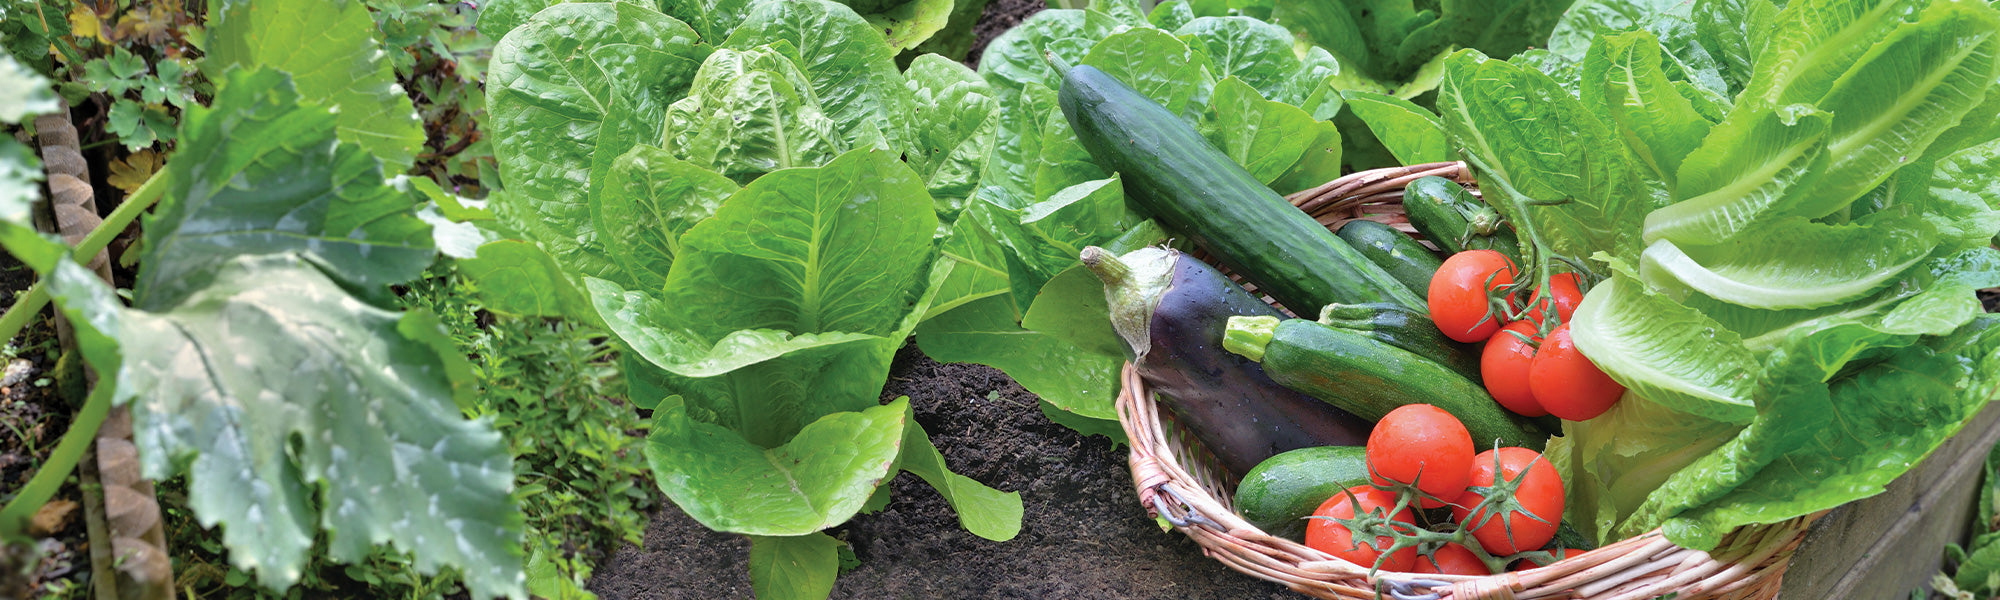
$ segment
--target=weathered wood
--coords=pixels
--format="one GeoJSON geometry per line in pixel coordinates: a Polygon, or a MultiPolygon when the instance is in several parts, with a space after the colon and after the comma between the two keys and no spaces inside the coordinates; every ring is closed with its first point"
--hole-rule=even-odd
{"type": "Polygon", "coordinates": [[[1887,486],[1885,493],[1840,507],[1812,526],[1786,573],[1780,599],[1791,600],[1846,598],[1861,600],[1908,598],[1912,589],[1924,586],[1941,565],[1944,545],[1948,542],[1962,543],[1974,511],[1982,464],[1991,447],[2000,439],[2000,403],[1991,404],[1922,463],[1887,486]]]}

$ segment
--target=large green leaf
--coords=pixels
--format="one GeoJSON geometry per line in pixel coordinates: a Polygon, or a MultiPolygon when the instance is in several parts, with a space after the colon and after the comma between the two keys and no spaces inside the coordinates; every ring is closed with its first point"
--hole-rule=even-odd
{"type": "Polygon", "coordinates": [[[990,86],[974,72],[957,62],[934,54],[925,54],[914,59],[905,73],[916,110],[912,146],[905,158],[924,180],[935,202],[942,222],[955,220],[974,191],[998,126],[998,115],[990,86]]]}
{"type": "Polygon", "coordinates": [[[1755,72],[1737,101],[1739,105],[1751,109],[1771,109],[1790,104],[1816,102],[1879,41],[1922,5],[1918,0],[1802,0],[1788,3],[1772,20],[1763,50],[1754,56],[1755,72]]]}
{"type": "Polygon", "coordinates": [[[1955,246],[1976,246],[1990,240],[2000,232],[2000,138],[1953,153],[1934,164],[1927,191],[1929,198],[1923,214],[1940,233],[1940,237],[1955,246]]]}
{"type": "Polygon", "coordinates": [[[746,17],[754,0],[657,0],[661,11],[691,26],[703,40],[715,44],[726,38],[746,17]]]}
{"type": "Polygon", "coordinates": [[[1640,252],[1639,240],[1630,234],[1656,202],[1640,185],[1631,158],[1608,124],[1590,112],[1545,74],[1504,61],[1490,60],[1474,52],[1462,51],[1449,58],[1436,105],[1449,133],[1479,172],[1490,202],[1518,225],[1526,221],[1555,252],[1577,258],[1599,251],[1614,251],[1617,257],[1632,259],[1640,252]]]}
{"type": "Polygon", "coordinates": [[[209,34],[201,67],[210,80],[220,80],[231,67],[249,70],[267,67],[291,73],[298,93],[309,102],[334,108],[341,141],[356,145],[380,159],[390,172],[406,171],[413,163],[427,136],[409,98],[397,84],[393,68],[376,36],[376,24],[367,6],[361,0],[282,0],[258,3],[259,10],[252,11],[250,2],[218,2],[210,4],[209,34]]]}
{"type": "Polygon", "coordinates": [[[715,377],[799,351],[840,346],[857,342],[882,342],[885,338],[873,335],[840,332],[793,334],[786,331],[767,329],[747,329],[732,331],[711,344],[689,331],[674,328],[667,323],[676,309],[658,302],[649,292],[625,290],[606,280],[586,277],[585,284],[597,313],[611,330],[635,352],[657,366],[682,377],[697,378],[715,377]]]}
{"type": "Polygon", "coordinates": [[[939,492],[958,515],[961,525],[969,532],[986,539],[1006,542],[1019,534],[1024,507],[1018,492],[1000,492],[969,478],[950,471],[945,464],[943,458],[919,423],[912,421],[907,428],[902,454],[899,458],[899,469],[918,475],[939,492]]]}
{"type": "Polygon", "coordinates": [[[1303,110],[1295,106],[1265,99],[1247,83],[1233,77],[1224,80],[1215,87],[1200,132],[1216,147],[1265,184],[1273,183],[1303,157],[1316,140],[1318,122],[1303,110]]]}
{"type": "Polygon", "coordinates": [[[623,267],[626,284],[651,290],[662,288],[675,258],[680,255],[680,237],[698,222],[711,216],[725,199],[739,189],[735,183],[715,172],[676,158],[660,148],[643,145],[633,148],[614,163],[604,192],[592,205],[596,230],[604,233],[610,257],[623,267]]]}
{"type": "Polygon", "coordinates": [[[1006,208],[1019,208],[1037,200],[1034,193],[1035,169],[1042,152],[1042,130],[1051,111],[1056,110],[1056,93],[1063,79],[1046,57],[1052,55],[1070,64],[1081,63],[1092,46],[1116,30],[1116,23],[1102,14],[1079,10],[1056,9],[1039,12],[993,40],[982,55],[980,73],[994,89],[998,119],[994,143],[980,179],[980,195],[1006,208]]]}
{"type": "Polygon", "coordinates": [[[27,117],[52,112],[59,107],[49,81],[16,61],[12,55],[0,54],[0,122],[18,123],[27,117]]]}
{"type": "Polygon", "coordinates": [[[794,0],[781,2],[755,2],[741,24],[721,45],[729,48],[749,49],[784,40],[797,49],[800,63],[828,117],[832,119],[837,133],[853,147],[879,146],[898,154],[908,149],[912,138],[909,124],[913,101],[893,58],[895,53],[885,41],[882,31],[846,7],[828,0],[794,0]]]}
{"type": "Polygon", "coordinates": [[[1802,104],[1775,111],[1737,109],[1727,120],[1713,128],[1701,145],[1685,159],[1677,176],[1676,202],[1644,216],[1643,239],[1648,243],[1663,239],[1686,245],[1715,244],[1782,214],[1782,208],[1794,201],[1797,185],[1826,164],[1825,137],[1829,116],[1802,104]]]}
{"type": "Polygon", "coordinates": [[[1407,100],[1388,95],[1361,91],[1343,91],[1342,95],[1348,108],[1367,125],[1377,139],[1405,166],[1453,160],[1453,156],[1442,123],[1437,116],[1407,100]]]}
{"type": "Polygon", "coordinates": [[[1593,45],[1585,58],[1581,92],[1583,104],[1606,113],[1627,147],[1652,176],[1672,185],[1683,160],[1700,145],[1712,126],[1672,84],[1660,66],[1661,55],[1658,42],[1647,32],[1633,32],[1602,37],[1593,45]]]}
{"type": "Polygon", "coordinates": [[[917,343],[928,356],[941,362],[975,362],[997,367],[1031,392],[1063,410],[1096,419],[1117,419],[1113,405],[1119,386],[1117,374],[1124,357],[1092,353],[1048,334],[1023,329],[1016,319],[1012,303],[1006,297],[988,297],[930,319],[917,328],[917,343]]]}
{"type": "Polygon", "coordinates": [[[1782,439],[1773,458],[1751,478],[1714,500],[1673,517],[1662,526],[1669,539],[1691,548],[1712,548],[1725,533],[1741,525],[1776,522],[1797,515],[1827,509],[1880,493],[1885,485],[1925,457],[2000,393],[2000,336],[1987,334],[1941,344],[1932,351],[1899,352],[1890,360],[1834,382],[1829,394],[1799,394],[1780,401],[1806,403],[1790,413],[1800,419],[1773,426],[1803,434],[1782,439]],[[1826,423],[1823,428],[1802,426],[1815,420],[1826,423]],[[1886,395],[1898,399],[1893,402],[1881,401],[1886,395]]]}
{"type": "Polygon", "coordinates": [[[1191,119],[1206,103],[1217,78],[1215,69],[1206,54],[1164,31],[1147,28],[1136,28],[1109,36],[1091,47],[1081,64],[1097,67],[1172,112],[1191,119]]]}
{"type": "Polygon", "coordinates": [[[1646,288],[1634,275],[1621,271],[1588,291],[1570,326],[1577,348],[1608,375],[1628,389],[1670,409],[1726,423],[1744,423],[1754,416],[1749,392],[1757,367],[1754,356],[1743,347],[1740,337],[1716,323],[1711,317],[1646,288]]]}
{"type": "Polygon", "coordinates": [[[464,421],[458,404],[472,393],[469,367],[432,315],[386,311],[354,296],[413,278],[429,263],[428,235],[409,198],[383,182],[378,162],[336,138],[333,119],[323,107],[301,106],[282,72],[232,70],[220,84],[212,109],[190,108],[183,121],[182,148],[164,170],[177,184],[150,219],[135,309],[124,309],[94,275],[66,262],[52,281],[51,293],[84,334],[87,356],[133,411],[135,436],[147,477],[163,480],[183,471],[191,477],[188,503],[204,526],[220,525],[234,565],[255,572],[264,585],[279,589],[297,581],[320,529],[328,530],[328,554],[337,561],[361,562],[376,544],[390,543],[415,555],[422,573],[456,566],[476,596],[522,595],[521,516],[509,495],[513,475],[505,442],[484,423],[464,421]]]}
{"type": "Polygon", "coordinates": [[[617,272],[591,219],[590,201],[600,193],[614,160],[635,145],[658,140],[666,106],[682,94],[708,51],[685,24],[652,10],[621,3],[567,3],[549,7],[497,43],[487,78],[488,125],[501,174],[510,191],[493,207],[504,221],[550,252],[567,269],[584,275],[609,276],[617,272]]]}
{"type": "Polygon", "coordinates": [[[1301,38],[1330,50],[1345,64],[1353,65],[1372,78],[1394,82],[1407,80],[1435,55],[1454,47],[1473,48],[1490,55],[1507,57],[1545,42],[1572,0],[1446,0],[1413,3],[1409,0],[1274,0],[1268,19],[1293,30],[1301,38]]]}
{"type": "Polygon", "coordinates": [[[1886,180],[1896,169],[1922,154],[1927,146],[1981,102],[1996,77],[1996,54],[2000,54],[2000,14],[1983,2],[1965,1],[1939,2],[1923,12],[1919,21],[1901,25],[1867,53],[1834,83],[1817,105],[1833,115],[1825,144],[1829,162],[1798,194],[1801,199],[1789,212],[1814,219],[1835,212],[1886,180]]]}
{"type": "Polygon", "coordinates": [[[839,571],[839,550],[841,542],[823,533],[816,532],[797,536],[749,536],[752,542],[749,563],[752,584],[756,597],[771,600],[821,600],[829,596],[839,571]]]}
{"type": "Polygon", "coordinates": [[[1235,77],[1255,88],[1260,95],[1271,100],[1293,105],[1301,104],[1318,81],[1305,72],[1307,66],[1293,50],[1294,39],[1284,27],[1249,17],[1198,17],[1172,30],[1176,36],[1191,37],[1200,44],[1199,49],[1215,63],[1215,78],[1235,77]]]}
{"type": "Polygon", "coordinates": [[[810,534],[845,521],[857,512],[879,484],[891,476],[912,416],[906,399],[856,412],[837,412],[818,419],[803,428],[784,445],[766,449],[723,427],[692,419],[680,398],[669,398],[657,404],[645,454],[661,488],[687,514],[713,530],[764,536],[792,536],[810,534]]]}
{"type": "Polygon", "coordinates": [[[1771,0],[1697,0],[1692,8],[1692,17],[1698,37],[1704,48],[1719,62],[1719,73],[1726,80],[1728,94],[1733,95],[1744,88],[1753,75],[1755,61],[1770,30],[1769,24],[1775,19],[1779,9],[1771,0]]]}
{"type": "Polygon", "coordinates": [[[302,104],[283,73],[267,69],[237,70],[229,72],[211,109],[189,106],[183,120],[181,149],[166,167],[173,184],[168,197],[145,221],[146,241],[134,290],[136,306],[151,310],[179,304],[183,297],[203,287],[216,266],[244,254],[300,253],[345,284],[379,293],[384,285],[412,279],[426,269],[434,256],[430,228],[413,214],[411,197],[385,184],[379,162],[354,145],[327,143],[335,134],[335,116],[324,107],[302,104]]]}
{"type": "Polygon", "coordinates": [[[993,212],[987,211],[966,210],[952,226],[953,233],[943,242],[937,268],[943,272],[942,278],[931,286],[935,294],[925,319],[986,297],[1007,295],[1010,289],[1006,250],[993,235],[994,228],[987,219],[993,212]]]}
{"type": "Polygon", "coordinates": [[[835,133],[835,123],[825,115],[806,75],[798,68],[789,43],[738,50],[726,48],[717,50],[706,59],[694,79],[688,96],[673,103],[667,111],[663,146],[675,156],[744,184],[766,173],[784,168],[817,166],[853,146],[835,133]]]}
{"type": "Polygon", "coordinates": [[[681,237],[682,253],[676,261],[660,298],[680,316],[672,323],[712,341],[740,329],[775,329],[799,333],[840,331],[873,335],[891,334],[916,302],[935,252],[930,242],[937,226],[931,200],[913,171],[894,154],[874,149],[856,149],[819,168],[780,170],[758,179],[725,201],[716,213],[681,237]]]}
{"type": "MultiPolygon", "coordinates": [[[[415,555],[419,570],[432,574],[446,564],[460,569],[476,596],[521,595],[521,515],[510,496],[513,475],[506,443],[487,423],[466,421],[452,400],[454,393],[470,393],[470,381],[448,379],[446,373],[469,377],[442,327],[428,313],[397,314],[354,301],[341,286],[295,255],[243,256],[214,267],[210,283],[173,305],[100,314],[92,326],[116,337],[125,357],[117,372],[118,400],[134,409],[134,434],[148,478],[164,481],[184,468],[190,477],[188,504],[205,527],[220,525],[234,566],[256,572],[261,583],[276,590],[297,581],[318,529],[330,530],[328,553],[338,562],[362,562],[375,544],[390,543],[415,555]]],[[[84,301],[73,280],[61,292],[67,306],[84,301]]],[[[116,306],[106,295],[90,301],[116,306]]]]}
{"type": "Polygon", "coordinates": [[[1857,299],[1879,289],[1930,254],[1937,241],[1933,229],[1917,217],[1891,217],[1854,225],[1828,225],[1795,218],[1782,221],[1718,246],[1682,248],[1667,240],[1654,241],[1643,254],[1642,276],[1649,279],[1659,276],[1647,271],[1656,270],[1710,297],[1745,307],[1774,309],[1819,307],[1857,299]]]}
{"type": "Polygon", "coordinates": [[[475,257],[456,260],[457,269],[477,296],[484,309],[501,314],[575,319],[596,324],[599,319],[588,298],[565,276],[563,271],[547,253],[530,243],[518,240],[499,240],[479,245],[475,257]]]}

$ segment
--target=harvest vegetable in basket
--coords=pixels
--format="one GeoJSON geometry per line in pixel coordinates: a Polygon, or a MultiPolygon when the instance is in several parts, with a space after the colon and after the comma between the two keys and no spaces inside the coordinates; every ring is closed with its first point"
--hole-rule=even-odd
{"type": "MultiPolygon", "coordinates": [[[[1626,595],[1771,594],[1808,515],[1872,494],[1935,448],[2000,392],[2000,333],[1985,327],[1973,290],[2000,285],[2000,252],[1988,246],[2000,225],[2000,95],[1991,92],[2000,75],[2000,12],[1977,0],[1808,0],[1786,4],[1697,2],[1693,10],[1640,22],[1637,31],[1603,31],[1573,55],[1543,53],[1510,63],[1464,50],[1445,61],[1433,130],[1411,130],[1444,143],[1476,169],[1482,206],[1432,212],[1471,223],[1489,207],[1499,227],[1471,235],[1432,234],[1428,241],[1447,250],[1504,250],[1470,243],[1510,229],[1520,245],[1467,286],[1487,309],[1441,330],[1486,340],[1499,362],[1527,366],[1526,385],[1512,385],[1519,411],[1568,417],[1546,457],[1566,482],[1565,510],[1584,535],[1677,567],[1620,578],[1626,595]],[[1507,332],[1495,349],[1492,335],[1513,320],[1527,323],[1507,332]],[[1536,373],[1560,375],[1556,385],[1535,385],[1536,373]]],[[[1244,235],[1277,218],[1262,193],[1249,211],[1199,203],[1206,191],[1173,185],[1208,164],[1187,165],[1189,146],[1149,142],[1166,120],[1118,121],[1138,109],[1098,103],[1110,94],[1092,92],[1064,105],[1098,113],[1070,115],[1080,136],[1101,127],[1092,156],[1135,183],[1163,163],[1177,166],[1143,187],[1169,199],[1150,209],[1169,227],[1238,234],[1225,243],[1189,233],[1226,264],[1271,247],[1244,235]],[[1203,223],[1173,217],[1175,196],[1199,210],[1203,223]]],[[[1171,512],[1203,545],[1237,568],[1293,583],[1321,580],[1325,597],[1353,597],[1341,585],[1435,586],[1408,579],[1341,572],[1292,547],[1201,525],[1198,517],[1231,521],[1196,499],[1171,512]]],[[[1238,317],[1236,350],[1265,360],[1265,373],[1286,384],[1285,371],[1268,363],[1286,334],[1327,330],[1309,320],[1238,317]]],[[[1175,454],[1134,392],[1135,466],[1175,454]]],[[[1196,474],[1147,483],[1184,495],[1207,484],[1196,474]]],[[[1354,532],[1362,539],[1394,532],[1395,506],[1382,506],[1378,531],[1354,532]]],[[[1533,578],[1525,594],[1554,593],[1562,575],[1533,578]]],[[[1263,281],[1254,266],[1242,274],[1262,290],[1286,285],[1263,281]]],[[[1329,380],[1321,397],[1347,392],[1349,381],[1329,380]]],[[[1402,281],[1373,282],[1380,294],[1408,288],[1402,281]]],[[[1608,565],[1609,554],[1592,553],[1589,566],[1608,565]]],[[[1452,198],[1433,190],[1404,198],[1452,198]]]]}
{"type": "Polygon", "coordinates": [[[1218,342],[1229,319],[1277,314],[1277,310],[1239,287],[1211,267],[1176,250],[1147,247],[1118,258],[1095,246],[1084,249],[1082,262],[1103,280],[1114,327],[1129,346],[1139,373],[1168,399],[1168,405],[1230,472],[1243,473],[1279,452],[1324,445],[1357,445],[1367,438],[1369,421],[1274,383],[1255,363],[1225,351],[1218,342]]]}

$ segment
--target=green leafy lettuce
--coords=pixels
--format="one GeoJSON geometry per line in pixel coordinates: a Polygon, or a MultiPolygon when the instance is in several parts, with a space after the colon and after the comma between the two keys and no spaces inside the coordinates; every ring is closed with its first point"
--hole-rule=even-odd
{"type": "MultiPolygon", "coordinates": [[[[502,126],[495,147],[508,188],[494,203],[501,218],[528,239],[483,245],[470,278],[475,286],[528,286],[507,296],[542,313],[601,320],[627,352],[621,359],[635,404],[654,411],[645,455],[660,487],[682,510],[712,529],[751,536],[751,579],[761,598],[820,598],[831,590],[840,543],[821,532],[887,500],[886,483],[902,470],[917,474],[944,495],[971,533],[999,541],[1019,532],[1022,507],[1018,494],[1002,493],[949,471],[903,398],[884,404],[880,395],[894,354],[933,306],[957,306],[1007,287],[940,254],[988,258],[993,249],[939,236],[964,220],[999,117],[989,85],[968,68],[934,55],[916,57],[905,72],[895,63],[897,29],[886,33],[869,11],[953,5],[925,0],[894,6],[809,2],[674,2],[663,13],[628,4],[558,4],[537,12],[507,34],[496,51],[491,109],[502,126]],[[530,241],[551,259],[532,261],[530,241]],[[589,315],[574,314],[580,297],[589,315]]],[[[1013,233],[1061,237],[1074,220],[1101,219],[1099,202],[1047,214],[1050,224],[1013,233]]]]}

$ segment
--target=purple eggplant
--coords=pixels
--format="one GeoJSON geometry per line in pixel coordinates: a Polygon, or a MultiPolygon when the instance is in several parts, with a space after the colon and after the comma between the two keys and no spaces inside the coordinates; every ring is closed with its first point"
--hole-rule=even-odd
{"type": "Polygon", "coordinates": [[[1365,445],[1372,424],[1364,419],[1272,381],[1258,363],[1224,350],[1222,340],[1229,316],[1280,316],[1278,312],[1205,263],[1173,249],[1146,247],[1117,258],[1101,248],[1089,247],[1082,252],[1081,261],[1104,281],[1112,325],[1127,344],[1138,371],[1166,408],[1236,477],[1275,454],[1304,447],[1365,445]]]}

